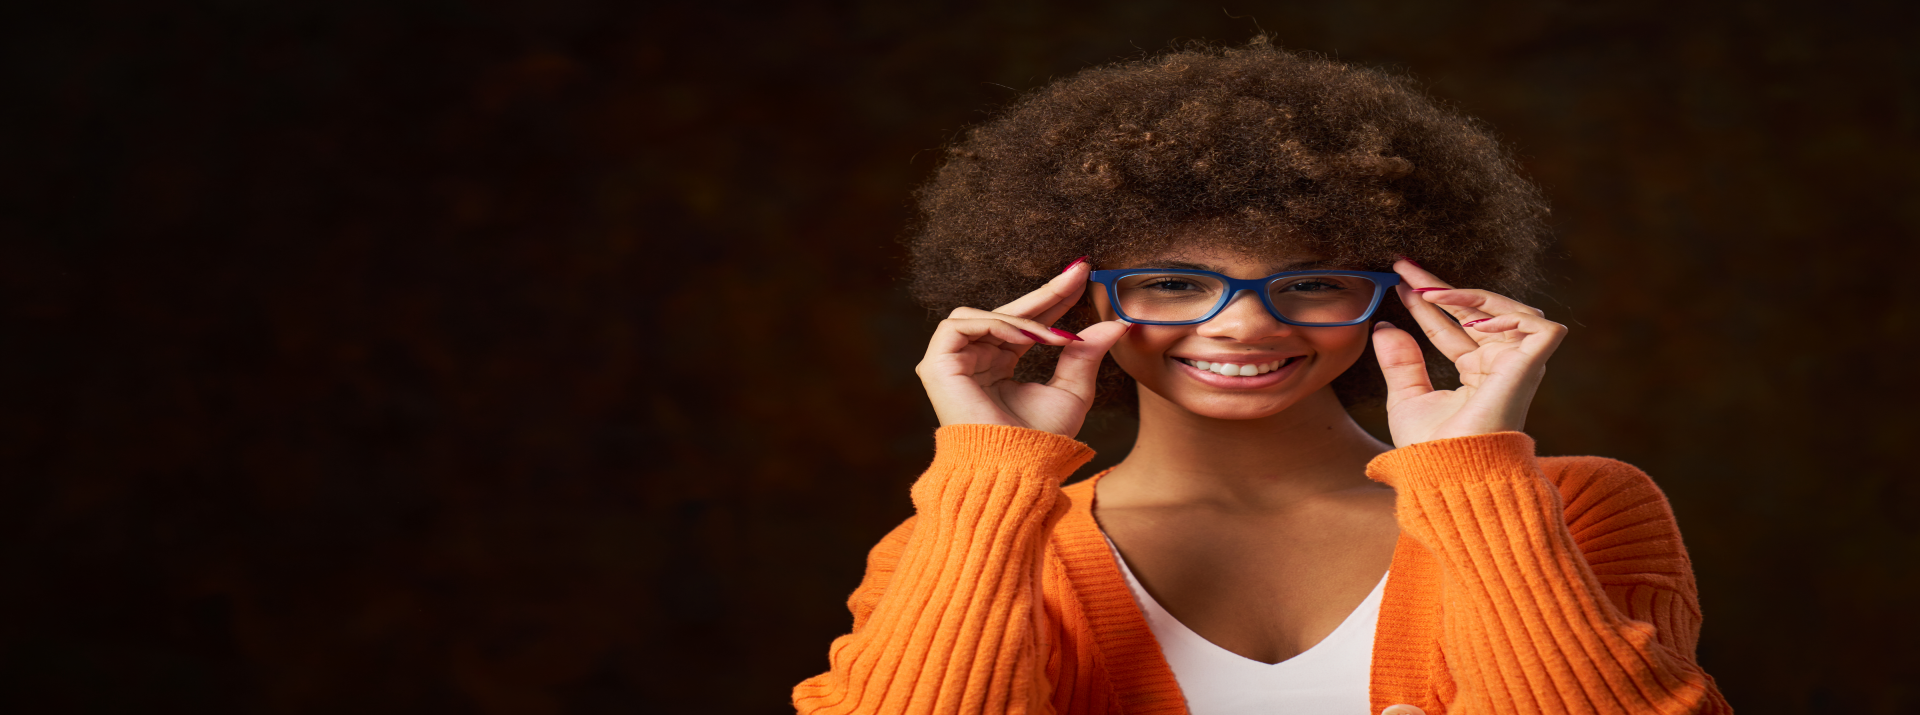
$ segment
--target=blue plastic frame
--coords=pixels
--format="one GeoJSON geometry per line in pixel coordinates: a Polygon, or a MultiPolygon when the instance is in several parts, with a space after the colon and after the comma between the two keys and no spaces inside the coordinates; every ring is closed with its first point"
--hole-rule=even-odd
{"type": "Polygon", "coordinates": [[[1109,304],[1118,316],[1130,323],[1150,325],[1187,325],[1203,323],[1213,319],[1243,291],[1252,291],[1258,296],[1270,315],[1283,324],[1305,327],[1333,327],[1357,325],[1368,321],[1377,310],[1387,290],[1402,282],[1398,273],[1334,270],[1287,271],[1256,279],[1237,279],[1215,272],[1190,269],[1143,268],[1097,270],[1090,273],[1090,281],[1104,286],[1109,296],[1109,304]],[[1120,307],[1116,284],[1117,279],[1136,274],[1175,274],[1209,276],[1223,281],[1227,286],[1223,299],[1201,318],[1184,321],[1160,321],[1138,320],[1126,315],[1120,307]],[[1335,323],[1309,323],[1290,320],[1279,314],[1266,287],[1273,281],[1289,277],[1304,275],[1335,275],[1364,277],[1373,281],[1377,289],[1368,307],[1361,317],[1352,321],[1335,323]]]}

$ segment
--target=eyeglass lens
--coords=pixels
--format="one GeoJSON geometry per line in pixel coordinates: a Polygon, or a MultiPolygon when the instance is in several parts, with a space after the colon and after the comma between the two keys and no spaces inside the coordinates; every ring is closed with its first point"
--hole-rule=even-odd
{"type": "MultiPolygon", "coordinates": [[[[1174,322],[1197,320],[1205,316],[1225,299],[1226,285],[1218,278],[1201,274],[1167,272],[1128,275],[1114,282],[1121,312],[1135,320],[1174,322]]],[[[1288,320],[1300,323],[1346,323],[1361,319],[1372,303],[1377,290],[1374,281],[1359,276],[1304,274],[1276,280],[1267,285],[1273,307],[1288,320]]]]}

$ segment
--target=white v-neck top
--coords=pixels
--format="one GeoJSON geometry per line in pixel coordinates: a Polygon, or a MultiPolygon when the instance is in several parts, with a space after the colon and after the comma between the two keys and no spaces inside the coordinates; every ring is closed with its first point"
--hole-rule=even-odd
{"type": "Polygon", "coordinates": [[[1331,634],[1309,649],[1281,663],[1269,664],[1246,658],[1207,641],[1173,617],[1145,591],[1111,540],[1106,540],[1184,695],[1191,715],[1241,715],[1283,713],[1298,715],[1370,715],[1369,688],[1372,648],[1386,576],[1331,634]]]}

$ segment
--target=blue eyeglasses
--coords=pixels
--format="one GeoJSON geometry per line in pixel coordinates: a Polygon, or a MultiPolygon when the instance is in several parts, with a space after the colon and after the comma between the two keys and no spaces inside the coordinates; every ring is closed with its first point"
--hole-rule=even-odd
{"type": "Polygon", "coordinates": [[[1270,314],[1284,324],[1311,327],[1351,326],[1365,322],[1375,313],[1387,289],[1402,282],[1397,273],[1356,271],[1288,271],[1257,279],[1237,279],[1210,271],[1175,269],[1138,268],[1092,271],[1090,281],[1104,285],[1115,312],[1127,322],[1152,325],[1182,325],[1203,323],[1215,317],[1243,290],[1256,293],[1270,314]]]}

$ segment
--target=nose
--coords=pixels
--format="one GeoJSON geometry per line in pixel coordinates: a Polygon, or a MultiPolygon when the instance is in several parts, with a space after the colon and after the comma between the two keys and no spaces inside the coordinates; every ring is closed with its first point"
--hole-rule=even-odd
{"type": "Polygon", "coordinates": [[[1281,322],[1269,312],[1259,296],[1251,290],[1243,290],[1230,298],[1228,305],[1210,320],[1200,325],[1197,334],[1206,337],[1223,337],[1248,342],[1268,337],[1288,335],[1294,327],[1281,322]]]}

